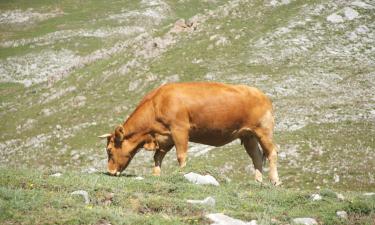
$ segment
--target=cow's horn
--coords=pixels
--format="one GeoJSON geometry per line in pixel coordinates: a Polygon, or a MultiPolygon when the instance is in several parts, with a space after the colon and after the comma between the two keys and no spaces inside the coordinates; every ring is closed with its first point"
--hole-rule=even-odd
{"type": "Polygon", "coordinates": [[[97,137],[99,138],[106,138],[111,136],[111,135],[109,132],[108,134],[104,134],[100,136],[97,137]]]}

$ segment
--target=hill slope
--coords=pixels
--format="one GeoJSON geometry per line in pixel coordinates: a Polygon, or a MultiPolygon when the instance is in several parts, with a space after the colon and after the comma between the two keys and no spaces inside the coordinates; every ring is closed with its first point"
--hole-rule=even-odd
{"type": "MultiPolygon", "coordinates": [[[[0,164],[5,168],[2,177],[21,172],[22,168],[35,169],[43,173],[80,171],[94,169],[104,172],[106,164],[105,143],[95,136],[109,132],[129,115],[143,95],[165,82],[202,81],[215,81],[246,84],[260,88],[273,100],[276,113],[276,141],[280,147],[280,176],[286,188],[310,190],[326,188],[347,191],[375,191],[375,176],[373,172],[375,165],[375,42],[375,5],[372,1],[268,0],[264,1],[244,0],[227,1],[213,0],[200,1],[196,0],[108,1],[103,2],[69,1],[26,1],[0,1],[0,164]]],[[[223,178],[239,185],[246,179],[253,179],[252,163],[238,142],[220,148],[191,144],[187,171],[211,171],[222,174],[223,178]]],[[[128,174],[147,175],[151,173],[152,153],[140,151],[127,170],[128,174]]],[[[177,164],[173,150],[166,158],[164,175],[174,172],[177,164]]]]}

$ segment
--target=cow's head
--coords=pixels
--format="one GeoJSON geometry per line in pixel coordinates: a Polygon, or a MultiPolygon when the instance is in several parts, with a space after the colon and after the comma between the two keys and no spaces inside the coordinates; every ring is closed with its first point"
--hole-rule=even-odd
{"type": "Polygon", "coordinates": [[[148,134],[125,134],[124,126],[118,125],[114,132],[110,134],[106,134],[98,137],[103,138],[107,138],[107,144],[106,149],[108,157],[108,166],[107,164],[108,172],[112,175],[119,175],[128,165],[136,153],[137,153],[138,149],[142,147],[147,150],[152,151],[156,151],[159,147],[159,146],[154,137],[148,134]]]}
{"type": "Polygon", "coordinates": [[[123,126],[118,125],[113,133],[100,136],[98,137],[103,138],[107,138],[107,144],[106,149],[108,157],[108,172],[112,175],[119,175],[128,165],[135,154],[137,149],[137,143],[134,142],[131,137],[126,137],[125,132],[123,126]]]}

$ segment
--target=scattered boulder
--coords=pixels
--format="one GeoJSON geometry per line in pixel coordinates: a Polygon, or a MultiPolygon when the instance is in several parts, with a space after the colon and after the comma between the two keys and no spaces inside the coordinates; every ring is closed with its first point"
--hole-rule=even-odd
{"type": "Polygon", "coordinates": [[[356,6],[360,8],[367,9],[374,9],[374,6],[373,6],[361,1],[355,1],[351,3],[352,6],[356,6]]]}
{"type": "Polygon", "coordinates": [[[311,200],[314,201],[318,201],[322,200],[322,196],[318,194],[312,194],[311,196],[311,200]]]}
{"type": "Polygon", "coordinates": [[[217,180],[213,177],[210,175],[205,175],[205,176],[192,172],[189,173],[184,175],[185,178],[189,181],[196,184],[204,185],[208,185],[208,184],[212,185],[219,186],[219,184],[217,180]]]}
{"type": "Polygon", "coordinates": [[[374,192],[367,192],[369,193],[365,193],[362,195],[367,196],[374,196],[375,194],[374,192]]]}
{"type": "Polygon", "coordinates": [[[194,20],[189,21],[185,21],[185,19],[180,19],[176,21],[173,27],[170,31],[172,33],[174,33],[187,32],[185,31],[190,32],[196,30],[197,26],[198,26],[198,22],[194,20]]]}
{"type": "Polygon", "coordinates": [[[89,204],[90,202],[89,196],[87,191],[82,190],[78,190],[73,192],[72,191],[71,195],[79,195],[83,196],[84,200],[85,200],[85,204],[89,204]]]}
{"type": "Polygon", "coordinates": [[[93,167],[89,167],[89,168],[84,169],[80,172],[85,173],[86,173],[90,174],[98,172],[98,170],[97,169],[93,167]]]}
{"type": "Polygon", "coordinates": [[[54,174],[49,175],[52,177],[61,177],[62,175],[63,174],[58,172],[54,174]]]}
{"type": "Polygon", "coordinates": [[[334,182],[337,183],[340,181],[340,176],[336,174],[334,174],[334,182]]]}
{"type": "Polygon", "coordinates": [[[328,21],[332,23],[340,23],[344,22],[344,21],[343,17],[335,13],[332,14],[326,17],[327,21],[328,21]]]}
{"type": "Polygon", "coordinates": [[[107,195],[106,193],[104,200],[102,201],[103,205],[108,206],[112,203],[114,197],[114,193],[108,193],[107,195]]]}
{"type": "Polygon", "coordinates": [[[343,219],[347,219],[348,215],[346,211],[337,211],[336,214],[337,216],[343,219]]]}
{"type": "Polygon", "coordinates": [[[257,225],[257,221],[255,220],[251,220],[250,222],[246,222],[238,219],[232,218],[221,213],[215,213],[213,214],[209,214],[205,216],[212,221],[213,221],[212,225],[257,225]]]}
{"type": "Polygon", "coordinates": [[[337,200],[338,199],[342,201],[346,199],[345,198],[341,193],[336,193],[337,200]]]}
{"type": "Polygon", "coordinates": [[[209,196],[210,197],[208,197],[203,200],[187,200],[188,203],[195,204],[200,204],[209,206],[214,207],[216,202],[214,198],[209,196]]]}
{"type": "Polygon", "coordinates": [[[349,7],[346,7],[344,10],[344,14],[347,20],[352,20],[357,18],[358,16],[359,18],[359,13],[355,10],[349,7]]]}
{"type": "Polygon", "coordinates": [[[297,224],[300,225],[318,225],[318,223],[315,219],[311,218],[296,218],[292,220],[293,223],[297,225],[297,224]]]}
{"type": "Polygon", "coordinates": [[[77,96],[73,98],[73,106],[78,107],[84,106],[86,103],[86,97],[84,96],[77,96]]]}

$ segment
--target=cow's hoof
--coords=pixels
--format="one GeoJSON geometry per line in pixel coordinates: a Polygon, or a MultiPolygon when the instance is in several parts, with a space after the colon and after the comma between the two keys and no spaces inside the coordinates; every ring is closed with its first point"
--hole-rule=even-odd
{"type": "Polygon", "coordinates": [[[282,182],[278,180],[279,181],[272,181],[272,184],[275,186],[279,186],[283,183],[282,182]]]}
{"type": "Polygon", "coordinates": [[[152,175],[156,176],[160,176],[161,172],[161,171],[160,167],[154,167],[153,170],[152,175]]]}

